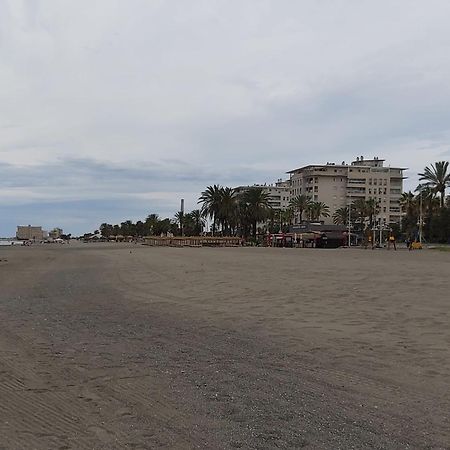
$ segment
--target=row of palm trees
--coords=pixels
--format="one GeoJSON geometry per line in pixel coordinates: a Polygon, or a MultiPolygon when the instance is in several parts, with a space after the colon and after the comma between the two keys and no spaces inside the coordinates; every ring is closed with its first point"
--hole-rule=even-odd
{"type": "Polygon", "coordinates": [[[290,200],[289,208],[284,212],[271,207],[269,194],[261,187],[250,187],[243,190],[238,190],[228,187],[223,187],[219,185],[213,185],[206,188],[201,194],[199,202],[203,216],[211,220],[212,234],[219,232],[224,235],[232,235],[239,234],[247,237],[250,235],[256,239],[258,232],[258,224],[266,222],[266,229],[273,232],[279,229],[286,231],[293,222],[302,222],[304,215],[311,221],[317,221],[330,216],[330,209],[325,203],[314,201],[304,195],[297,196],[290,200]]]}
{"type": "Polygon", "coordinates": [[[450,238],[450,198],[446,196],[446,190],[450,185],[449,161],[440,161],[425,167],[424,171],[418,175],[421,182],[413,194],[411,191],[403,193],[400,202],[404,215],[402,221],[402,228],[405,234],[411,236],[416,235],[419,231],[423,232],[425,239],[432,241],[437,241],[448,242],[450,238]]]}
{"type": "Polygon", "coordinates": [[[238,191],[232,188],[215,185],[208,187],[202,192],[198,202],[201,206],[202,215],[210,219],[212,224],[211,226],[213,235],[219,231],[226,236],[238,234],[246,236],[252,235],[255,239],[257,235],[257,224],[269,218],[271,210],[269,194],[262,188],[256,187],[251,187],[243,191],[238,191]]]}
{"type": "Polygon", "coordinates": [[[369,199],[358,198],[349,207],[347,206],[337,209],[333,215],[333,223],[343,225],[353,224],[355,231],[361,231],[366,227],[373,228],[376,218],[380,211],[380,203],[373,198],[369,199]]]}
{"type": "Polygon", "coordinates": [[[266,222],[266,229],[272,232],[279,230],[286,231],[293,222],[301,223],[305,217],[310,221],[317,221],[330,216],[329,206],[322,202],[314,201],[305,195],[300,195],[291,199],[288,209],[284,211],[272,208],[270,204],[270,197],[263,187],[250,187],[243,190],[238,190],[228,187],[223,187],[219,185],[213,185],[206,188],[201,194],[199,200],[202,215],[210,219],[213,234],[219,232],[224,235],[232,235],[239,234],[256,238],[258,233],[258,224],[266,222]]]}
{"type": "Polygon", "coordinates": [[[158,214],[149,214],[144,221],[140,220],[135,222],[127,220],[119,224],[114,224],[102,223],[97,231],[102,236],[107,238],[120,236],[125,237],[140,237],[152,235],[170,234],[177,235],[181,234],[181,224],[183,228],[184,235],[199,235],[203,232],[205,225],[205,220],[200,210],[197,209],[185,214],[177,213],[173,219],[160,217],[158,214]]]}

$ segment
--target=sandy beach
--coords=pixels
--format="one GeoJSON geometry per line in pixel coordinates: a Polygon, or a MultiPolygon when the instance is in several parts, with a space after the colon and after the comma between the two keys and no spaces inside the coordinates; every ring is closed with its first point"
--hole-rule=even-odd
{"type": "Polygon", "coordinates": [[[7,449],[300,448],[450,448],[450,296],[449,291],[450,253],[430,251],[340,249],[336,250],[257,248],[155,248],[129,244],[75,244],[0,248],[0,449],[7,449]]]}

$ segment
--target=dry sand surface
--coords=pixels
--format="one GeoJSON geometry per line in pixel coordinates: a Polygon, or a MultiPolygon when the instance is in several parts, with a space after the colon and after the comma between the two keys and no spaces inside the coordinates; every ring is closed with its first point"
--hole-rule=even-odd
{"type": "Polygon", "coordinates": [[[72,244],[68,246],[0,248],[0,448],[9,449],[298,448],[450,448],[450,356],[449,295],[450,254],[430,251],[342,250],[246,248],[227,249],[151,248],[138,245],[112,244],[72,244]]]}

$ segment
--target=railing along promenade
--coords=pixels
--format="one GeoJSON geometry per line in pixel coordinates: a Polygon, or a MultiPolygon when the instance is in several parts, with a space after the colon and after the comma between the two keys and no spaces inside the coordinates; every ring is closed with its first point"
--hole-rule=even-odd
{"type": "Polygon", "coordinates": [[[179,247],[233,247],[240,246],[241,242],[241,238],[237,237],[205,237],[201,236],[191,237],[165,237],[149,236],[144,238],[145,242],[145,245],[154,246],[179,247]]]}

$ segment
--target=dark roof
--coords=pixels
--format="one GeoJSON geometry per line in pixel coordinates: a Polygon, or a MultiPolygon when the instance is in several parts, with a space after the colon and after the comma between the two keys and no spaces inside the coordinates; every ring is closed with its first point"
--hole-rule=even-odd
{"type": "Polygon", "coordinates": [[[343,232],[348,230],[348,227],[345,225],[325,224],[311,223],[305,223],[307,224],[297,225],[292,227],[292,232],[298,233],[311,232],[343,232]]]}

